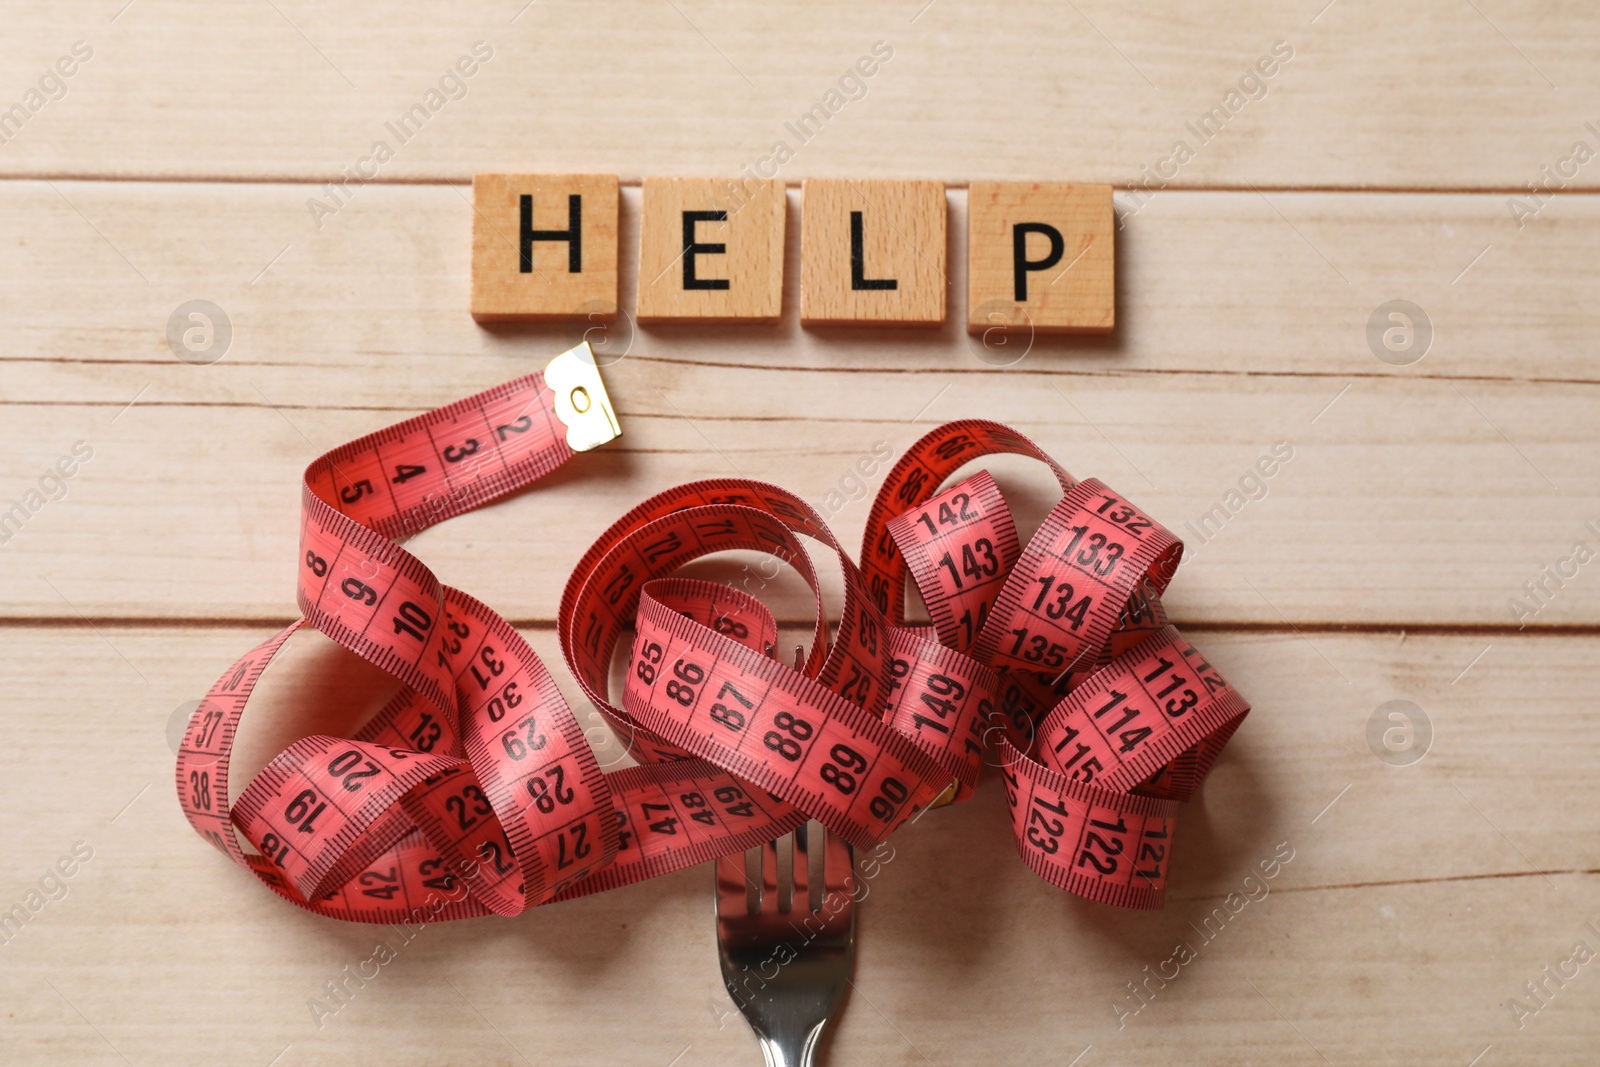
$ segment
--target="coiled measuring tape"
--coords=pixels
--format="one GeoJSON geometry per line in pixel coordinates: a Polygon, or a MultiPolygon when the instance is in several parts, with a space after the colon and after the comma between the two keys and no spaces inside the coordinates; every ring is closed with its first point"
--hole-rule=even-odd
{"type": "Polygon", "coordinates": [[[1105,904],[1156,909],[1163,901],[1178,803],[1192,796],[1249,706],[1168,622],[1160,598],[1181,556],[1181,543],[1122,496],[1096,480],[1077,481],[1025,437],[992,421],[944,424],[913,445],[888,474],[870,514],[858,564],[806,502],[777,487],[739,478],[692,482],[648,499],[612,525],[579,561],[560,601],[558,635],[569,669],[640,765],[605,774],[545,667],[516,631],[487,605],[441,581],[399,543],[420,530],[520,489],[621,432],[592,358],[583,344],[533,374],[353,441],[317,459],[305,470],[298,589],[301,618],[242,657],[209,690],[188,724],[175,771],[180,804],[196,831],[290,902],[323,915],[368,923],[504,914],[641,880],[760,844],[815,818],[858,848],[871,848],[926,808],[971,796],[987,750],[996,754],[1021,859],[1051,884],[1105,904]],[[229,761],[240,716],[263,671],[291,634],[307,624],[396,678],[401,689],[354,737],[307,736],[280,752],[229,805],[229,761]],[[729,585],[671,576],[691,559],[731,549],[766,551],[789,563],[818,594],[810,650],[793,669],[771,657],[778,625],[758,599],[729,585]],[[1024,547],[1000,491],[986,471],[940,488],[965,463],[1004,451],[1047,463],[1065,494],[1024,547]],[[803,536],[835,552],[844,574],[844,611],[830,629],[803,536]],[[915,582],[933,627],[905,626],[906,581],[915,582]],[[620,706],[609,686],[613,656],[632,631],[620,706]]]}

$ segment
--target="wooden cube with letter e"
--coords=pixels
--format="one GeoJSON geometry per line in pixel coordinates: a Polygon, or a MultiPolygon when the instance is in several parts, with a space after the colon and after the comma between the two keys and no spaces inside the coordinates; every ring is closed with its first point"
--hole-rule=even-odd
{"type": "Polygon", "coordinates": [[[1101,334],[1111,332],[1115,323],[1114,272],[1115,215],[1110,185],[976,182],[970,187],[968,202],[968,327],[975,334],[996,326],[1030,328],[1041,334],[1101,334]]]}
{"type": "Polygon", "coordinates": [[[946,315],[947,214],[944,184],[933,181],[813,179],[803,183],[801,322],[806,325],[941,325],[946,315]]]}
{"type": "Polygon", "coordinates": [[[478,322],[578,320],[609,321],[615,317],[618,304],[618,180],[615,175],[595,174],[494,174],[475,175],[471,313],[478,322]]]}
{"type": "Polygon", "coordinates": [[[706,322],[711,323],[778,323],[782,304],[787,191],[783,180],[667,178],[648,178],[643,183],[639,283],[637,319],[640,323],[706,322]]]}

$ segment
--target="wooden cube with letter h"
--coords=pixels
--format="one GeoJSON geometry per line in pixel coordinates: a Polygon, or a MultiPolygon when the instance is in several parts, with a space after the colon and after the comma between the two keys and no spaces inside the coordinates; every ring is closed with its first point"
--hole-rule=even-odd
{"type": "Polygon", "coordinates": [[[616,316],[618,301],[618,180],[615,175],[481,174],[474,177],[474,208],[471,315],[480,322],[573,320],[609,321],[616,316]]]}
{"type": "Polygon", "coordinates": [[[975,334],[994,327],[1027,328],[1042,334],[1108,334],[1115,325],[1114,272],[1115,217],[1110,185],[976,182],[970,186],[968,204],[968,328],[975,334]]]}

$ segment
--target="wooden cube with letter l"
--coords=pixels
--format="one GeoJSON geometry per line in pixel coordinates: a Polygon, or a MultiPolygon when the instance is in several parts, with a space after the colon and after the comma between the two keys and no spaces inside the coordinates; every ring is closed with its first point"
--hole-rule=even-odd
{"type": "Polygon", "coordinates": [[[944,323],[947,280],[947,210],[943,183],[932,181],[812,179],[803,183],[801,322],[806,325],[895,325],[936,326],[944,323]]]}
{"type": "Polygon", "coordinates": [[[1031,328],[1041,334],[1104,334],[1115,326],[1114,268],[1115,218],[1110,185],[976,182],[970,186],[968,204],[968,328],[975,334],[993,327],[1031,328]]]}
{"type": "Polygon", "coordinates": [[[637,319],[640,323],[704,322],[709,323],[778,323],[782,304],[787,189],[783,180],[667,178],[648,178],[643,182],[639,283],[637,319]]]}
{"type": "Polygon", "coordinates": [[[573,319],[608,321],[615,317],[618,304],[618,180],[615,175],[593,174],[564,175],[495,173],[475,175],[471,313],[478,322],[550,321],[573,319]]]}

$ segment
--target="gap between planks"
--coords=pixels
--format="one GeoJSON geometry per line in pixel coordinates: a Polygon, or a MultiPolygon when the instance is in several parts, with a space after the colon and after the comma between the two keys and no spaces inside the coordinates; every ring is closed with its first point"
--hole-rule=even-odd
{"type": "MultiPolygon", "coordinates": [[[[1309,371],[1218,370],[1191,368],[1124,368],[1092,369],[1032,367],[1016,373],[1065,378],[1203,377],[1363,380],[1390,381],[1477,382],[1503,384],[1600,386],[1600,380],[1508,375],[1309,371]]],[[[993,368],[931,367],[827,367],[784,364],[758,364],[639,355],[625,357],[636,362],[703,368],[835,375],[846,374],[965,376],[994,375],[993,368]]],[[[271,405],[248,402],[146,401],[146,407],[274,408],[297,410],[358,411],[418,411],[416,407],[376,405],[360,406],[279,403],[271,405]]],[[[171,359],[104,360],[69,357],[17,357],[0,365],[11,366],[23,363],[170,367],[171,359]]],[[[0,406],[63,406],[106,407],[121,406],[119,401],[35,400],[2,400],[0,406]]],[[[323,368],[355,365],[300,362],[234,361],[230,367],[323,368]]],[[[705,421],[830,421],[820,417],[778,416],[759,417],[703,415],[705,421]]],[[[654,416],[619,411],[617,415],[635,418],[654,416]]],[[[372,356],[428,354],[374,352],[372,356]]],[[[1078,354],[1093,355],[1093,349],[1086,349],[1078,354]]],[[[852,419],[835,421],[863,422],[872,420],[852,419]]]]}
{"type": "MultiPolygon", "coordinates": [[[[1502,196],[1526,196],[1526,186],[1470,185],[1405,186],[1370,184],[1267,184],[1193,183],[1170,182],[1158,188],[1160,192],[1257,194],[1264,193],[1502,196]]],[[[112,174],[40,171],[0,173],[0,183],[63,181],[110,183],[180,184],[320,185],[345,181],[343,175],[203,174],[163,173],[141,174],[112,174]]],[[[1121,184],[1112,179],[1073,175],[1023,175],[1009,177],[942,181],[947,190],[966,190],[974,180],[1028,182],[1037,181],[1111,184],[1115,192],[1132,193],[1144,188],[1132,182],[1121,184]]],[[[361,185],[472,187],[473,176],[419,175],[375,178],[361,185]]],[[[1600,196],[1600,186],[1569,186],[1560,190],[1561,196],[1600,196]]],[[[622,187],[640,187],[646,175],[618,175],[622,187]]],[[[799,190],[805,178],[786,182],[786,189],[799,190]]],[[[916,176],[883,176],[887,180],[918,180],[916,176]]],[[[738,175],[709,174],[700,176],[736,180],[738,175]]]]}
{"type": "MultiPolygon", "coordinates": [[[[1366,622],[1305,622],[1290,624],[1248,621],[1210,620],[1203,621],[1174,618],[1172,624],[1187,632],[1283,635],[1326,634],[1468,637],[1600,637],[1600,623],[1531,625],[1521,629],[1507,624],[1467,623],[1423,623],[1396,621],[1366,622]]],[[[295,620],[296,616],[119,616],[73,617],[0,615],[0,629],[115,629],[196,630],[281,629],[295,620]]],[[[546,618],[506,618],[516,629],[540,632],[556,630],[556,620],[546,618]]],[[[780,629],[809,629],[813,624],[813,618],[776,619],[780,629]]]]}
{"type": "MultiPolygon", "coordinates": [[[[1511,871],[1415,878],[1281,887],[1271,890],[1275,893],[1311,893],[1413,886],[1427,886],[1446,883],[1556,876],[1591,876],[1600,874],[1600,869],[1554,869],[1544,870],[1511,871]]],[[[1168,895],[1165,899],[1167,904],[1225,899],[1227,892],[1189,896],[1168,895]]]]}

